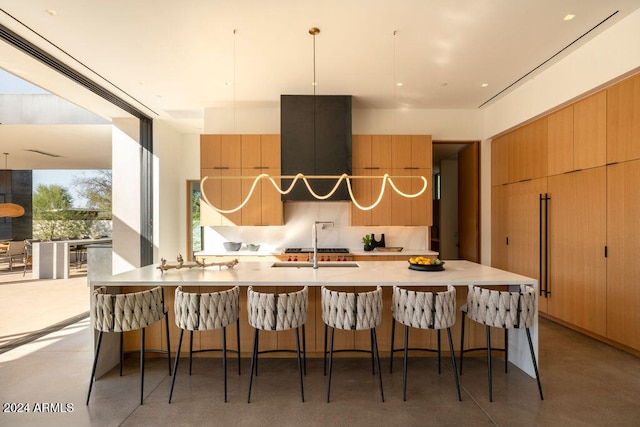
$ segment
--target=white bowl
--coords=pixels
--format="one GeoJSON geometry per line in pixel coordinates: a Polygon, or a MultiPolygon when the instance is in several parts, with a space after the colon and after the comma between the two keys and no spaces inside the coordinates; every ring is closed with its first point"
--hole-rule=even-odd
{"type": "Polygon", "coordinates": [[[242,242],[224,242],[223,244],[224,248],[228,251],[237,251],[241,248],[242,244],[242,242]]]}

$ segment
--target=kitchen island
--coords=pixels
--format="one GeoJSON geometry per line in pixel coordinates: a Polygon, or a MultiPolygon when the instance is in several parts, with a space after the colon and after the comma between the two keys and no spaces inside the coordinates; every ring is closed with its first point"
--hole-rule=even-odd
{"type": "MultiPolygon", "coordinates": [[[[408,263],[400,261],[370,261],[357,263],[357,267],[339,266],[331,267],[321,265],[318,269],[286,263],[292,266],[273,267],[274,262],[241,262],[232,268],[223,267],[185,268],[161,272],[155,264],[123,273],[98,279],[91,282],[92,289],[102,285],[114,287],[114,291],[122,292],[133,291],[152,286],[165,286],[165,303],[169,309],[170,323],[173,328],[173,295],[175,287],[181,285],[194,292],[200,291],[205,292],[213,287],[246,286],[264,286],[281,293],[293,287],[309,285],[309,309],[307,325],[307,349],[310,354],[322,355],[324,325],[321,320],[320,299],[320,286],[355,288],[380,285],[384,287],[384,301],[383,323],[378,328],[381,352],[388,354],[391,318],[391,289],[392,285],[411,286],[445,286],[450,284],[458,287],[458,306],[465,302],[467,285],[472,284],[487,286],[516,286],[521,284],[538,285],[535,279],[467,261],[446,261],[443,271],[417,271],[408,269],[408,263]]],[[[509,360],[530,375],[534,375],[525,333],[520,330],[509,330],[509,360]]],[[[243,289],[241,293],[241,351],[249,355],[251,331],[246,321],[246,293],[243,289]]],[[[359,348],[368,346],[368,335],[364,334],[353,339],[353,334],[345,334],[341,347],[359,348]]],[[[270,342],[261,339],[261,347],[287,348],[290,344],[279,331],[270,342]]],[[[469,338],[472,345],[483,342],[485,328],[474,325],[470,329],[469,338]]],[[[414,339],[422,340],[422,345],[435,342],[428,331],[415,331],[414,339]]],[[[537,318],[531,331],[535,350],[537,354],[537,318]]],[[[203,333],[202,345],[217,345],[218,339],[205,338],[203,333]]],[[[177,327],[171,334],[172,348],[177,348],[177,327]]],[[[458,309],[457,324],[454,334],[459,344],[459,325],[461,317],[458,309]]],[[[166,349],[166,343],[161,342],[160,325],[158,329],[158,344],[166,349]]],[[[131,346],[135,346],[138,339],[130,339],[131,346]]],[[[114,346],[109,351],[117,353],[118,346],[114,346]]],[[[231,343],[228,348],[234,348],[235,344],[231,343]]]]}

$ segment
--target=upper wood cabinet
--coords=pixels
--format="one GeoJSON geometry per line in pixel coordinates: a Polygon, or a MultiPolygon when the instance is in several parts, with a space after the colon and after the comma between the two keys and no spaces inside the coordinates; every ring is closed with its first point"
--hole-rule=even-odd
{"type": "Polygon", "coordinates": [[[636,159],[640,159],[640,73],[607,88],[607,163],[612,163],[636,159]]]}
{"type": "Polygon", "coordinates": [[[547,176],[547,117],[544,117],[515,130],[511,134],[507,146],[507,154],[508,182],[517,182],[525,180],[539,178],[547,176]]]}
{"type": "Polygon", "coordinates": [[[606,165],[607,127],[606,123],[607,109],[607,91],[601,91],[582,100],[574,104],[574,170],[579,170],[606,165]]]}
{"type": "MultiPolygon", "coordinates": [[[[432,144],[430,135],[352,135],[352,175],[357,176],[381,177],[386,173],[392,176],[426,176],[430,189],[431,180],[432,144]]],[[[366,211],[360,210],[353,203],[351,210],[351,225],[370,225],[374,226],[387,225],[432,225],[431,191],[427,191],[424,195],[414,199],[405,198],[395,193],[388,182],[381,202],[373,209],[366,211]]],[[[369,206],[377,200],[381,191],[382,179],[353,179],[354,196],[360,205],[369,206]]],[[[414,178],[399,178],[394,180],[394,184],[403,192],[414,193],[422,189],[422,181],[414,178]]]]}
{"type": "Polygon", "coordinates": [[[508,167],[508,147],[512,138],[511,132],[509,133],[494,139],[491,144],[491,180],[492,186],[502,185],[509,182],[508,167]]]}
{"type": "MultiPolygon", "coordinates": [[[[242,177],[256,177],[262,174],[266,174],[270,176],[280,176],[280,142],[279,135],[242,135],[241,139],[242,151],[242,177]]],[[[268,178],[262,178],[255,187],[253,192],[246,205],[241,209],[242,217],[241,225],[283,225],[283,206],[279,192],[274,187],[268,178]]],[[[242,178],[242,201],[248,196],[255,180],[242,178]]],[[[280,188],[281,184],[278,178],[276,182],[280,188]]]]}
{"type": "MultiPolygon", "coordinates": [[[[215,179],[207,180],[203,189],[210,201],[220,209],[230,210],[240,205],[250,192],[255,179],[245,179],[240,177],[256,177],[264,172],[272,176],[280,176],[280,142],[279,135],[201,135],[201,176],[224,177],[226,179],[215,179]],[[230,177],[239,177],[236,179],[227,179],[230,177]]],[[[215,210],[201,202],[201,224],[206,225],[283,225],[283,210],[280,194],[268,180],[262,179],[256,186],[251,197],[243,208],[236,212],[223,214],[215,210]]],[[[277,180],[279,186],[281,181],[277,180]]]]}
{"type": "Polygon", "coordinates": [[[201,169],[226,169],[241,168],[241,135],[208,135],[201,135],[200,166],[201,169]]]}
{"type": "Polygon", "coordinates": [[[556,175],[574,170],[574,107],[572,105],[553,113],[548,116],[548,126],[547,130],[548,136],[548,157],[547,161],[548,175],[556,175]]]}

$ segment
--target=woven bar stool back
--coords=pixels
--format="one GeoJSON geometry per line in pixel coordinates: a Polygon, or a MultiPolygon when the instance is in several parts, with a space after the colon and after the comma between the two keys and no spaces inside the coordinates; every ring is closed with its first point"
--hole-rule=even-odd
{"type": "Polygon", "coordinates": [[[430,292],[416,291],[395,286],[393,287],[392,304],[392,312],[391,361],[390,366],[392,371],[393,353],[402,349],[394,349],[395,321],[405,325],[403,377],[403,400],[406,400],[408,350],[435,351],[438,355],[438,373],[441,373],[441,362],[440,329],[447,329],[452,364],[459,401],[461,398],[460,387],[450,329],[455,323],[456,309],[456,290],[450,284],[445,292],[430,292]],[[437,340],[438,345],[437,350],[422,348],[408,348],[408,335],[410,327],[421,329],[432,329],[438,331],[437,340]]]}
{"type": "MultiPolygon", "coordinates": [[[[104,332],[116,332],[121,333],[136,330],[141,330],[140,358],[140,404],[143,405],[145,337],[145,328],[165,318],[166,328],[167,352],[169,371],[171,376],[170,346],[167,309],[164,305],[164,298],[163,289],[159,287],[144,291],[124,294],[108,294],[105,286],[94,290],[92,295],[94,327],[99,332],[87,398],[88,405],[95,376],[96,369],[102,338],[104,332]]],[[[120,345],[120,375],[122,375],[122,335],[120,345]]]]}
{"type": "MultiPolygon", "coordinates": [[[[520,285],[519,291],[502,291],[486,289],[478,286],[469,285],[466,308],[466,316],[475,322],[486,325],[487,341],[487,352],[489,395],[489,401],[492,401],[491,341],[490,334],[490,327],[502,328],[506,330],[511,329],[525,329],[528,341],[541,400],[543,400],[543,396],[538,369],[530,332],[530,328],[534,323],[537,307],[536,293],[532,286],[520,285]]],[[[461,367],[464,350],[464,327],[461,345],[461,367]]]]}
{"type": "Polygon", "coordinates": [[[379,285],[374,291],[364,292],[345,292],[331,290],[323,286],[321,290],[322,319],[325,324],[324,343],[324,372],[326,376],[326,361],[328,328],[331,327],[331,340],[329,354],[329,374],[327,394],[327,402],[331,401],[330,396],[333,360],[333,353],[347,351],[363,351],[371,353],[373,374],[375,374],[375,367],[377,363],[378,376],[381,398],[384,403],[384,398],[377,341],[375,329],[380,323],[382,319],[382,289],[379,285]],[[371,350],[360,350],[342,349],[334,350],[334,335],[335,329],[350,330],[370,330],[371,350]]]}
{"type": "Polygon", "coordinates": [[[302,328],[302,334],[304,362],[306,375],[306,357],[305,324],[307,320],[308,300],[308,286],[296,292],[275,294],[255,291],[251,285],[247,291],[248,323],[254,328],[254,336],[248,397],[248,403],[250,402],[253,376],[258,376],[258,354],[272,352],[291,351],[289,350],[275,350],[259,351],[259,331],[282,331],[295,329],[296,335],[296,349],[298,364],[300,389],[302,402],[304,401],[303,371],[300,352],[300,338],[299,329],[302,328]]]}
{"type": "Polygon", "coordinates": [[[174,309],[176,325],[181,329],[175,361],[173,378],[169,398],[169,404],[171,402],[179,361],[183,334],[185,330],[189,330],[189,374],[192,374],[192,353],[200,352],[222,351],[224,382],[224,401],[227,402],[227,365],[226,326],[236,322],[237,347],[236,351],[238,359],[238,372],[240,376],[240,340],[239,317],[239,287],[236,286],[228,290],[208,293],[194,293],[184,292],[181,285],[175,291],[174,309]],[[222,328],[222,349],[217,348],[193,350],[193,332],[214,330],[222,328]]]}

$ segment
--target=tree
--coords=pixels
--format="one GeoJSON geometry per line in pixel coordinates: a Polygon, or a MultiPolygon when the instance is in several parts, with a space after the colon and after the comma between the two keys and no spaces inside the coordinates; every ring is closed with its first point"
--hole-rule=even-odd
{"type": "Polygon", "coordinates": [[[41,239],[47,240],[60,237],[66,237],[68,234],[68,227],[66,223],[70,220],[74,219],[75,214],[72,210],[73,199],[66,188],[59,185],[48,185],[39,184],[32,197],[33,220],[38,223],[37,237],[41,239]]]}
{"type": "Polygon", "coordinates": [[[100,211],[104,214],[111,216],[112,208],[112,174],[111,170],[97,170],[95,174],[88,176],[84,174],[74,177],[72,185],[78,193],[82,194],[87,200],[88,204],[88,208],[96,209],[100,211]]]}

